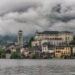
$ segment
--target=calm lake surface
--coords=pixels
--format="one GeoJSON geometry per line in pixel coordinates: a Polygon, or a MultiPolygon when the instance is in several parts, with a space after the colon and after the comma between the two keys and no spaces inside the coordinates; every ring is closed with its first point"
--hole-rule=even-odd
{"type": "Polygon", "coordinates": [[[6,60],[8,59],[4,60],[6,59],[1,59],[0,62],[0,75],[75,75],[75,60],[6,60]]]}

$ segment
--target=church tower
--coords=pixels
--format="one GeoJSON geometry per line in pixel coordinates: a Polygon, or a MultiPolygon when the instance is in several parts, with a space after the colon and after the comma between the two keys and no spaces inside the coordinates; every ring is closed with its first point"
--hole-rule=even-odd
{"type": "Polygon", "coordinates": [[[21,30],[19,30],[18,35],[18,44],[19,46],[23,46],[23,31],[21,30]]]}

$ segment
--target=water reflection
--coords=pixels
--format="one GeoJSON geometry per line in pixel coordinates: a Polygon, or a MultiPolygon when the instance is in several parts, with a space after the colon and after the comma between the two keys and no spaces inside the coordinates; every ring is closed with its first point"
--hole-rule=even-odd
{"type": "Polygon", "coordinates": [[[74,61],[75,63],[74,59],[73,61],[71,60],[64,61],[66,60],[62,61],[64,60],[56,60],[56,62],[55,64],[53,60],[22,60],[24,61],[20,60],[19,61],[13,60],[14,61],[8,60],[2,60],[7,62],[3,62],[4,64],[3,66],[3,63],[1,67],[1,63],[2,62],[0,59],[0,64],[1,68],[0,66],[0,75],[75,75],[75,66],[74,61]],[[72,62],[72,64],[67,62],[70,62],[68,61],[72,62]],[[7,63],[8,61],[8,65],[7,63]]]}

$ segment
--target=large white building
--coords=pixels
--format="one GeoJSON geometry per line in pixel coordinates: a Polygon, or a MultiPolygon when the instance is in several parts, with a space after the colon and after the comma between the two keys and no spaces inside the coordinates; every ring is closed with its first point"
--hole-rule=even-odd
{"type": "Polygon", "coordinates": [[[42,44],[46,42],[52,44],[52,45],[56,45],[69,44],[73,39],[73,33],[68,31],[60,31],[62,32],[56,31],[45,31],[43,32],[37,32],[35,37],[35,41],[32,42],[32,46],[41,46],[42,44]]]}

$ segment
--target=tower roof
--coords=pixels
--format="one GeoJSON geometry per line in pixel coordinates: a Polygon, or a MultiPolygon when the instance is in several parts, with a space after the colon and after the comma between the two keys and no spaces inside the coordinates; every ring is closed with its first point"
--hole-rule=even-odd
{"type": "Polygon", "coordinates": [[[24,32],[21,30],[19,30],[19,32],[24,32]]]}

